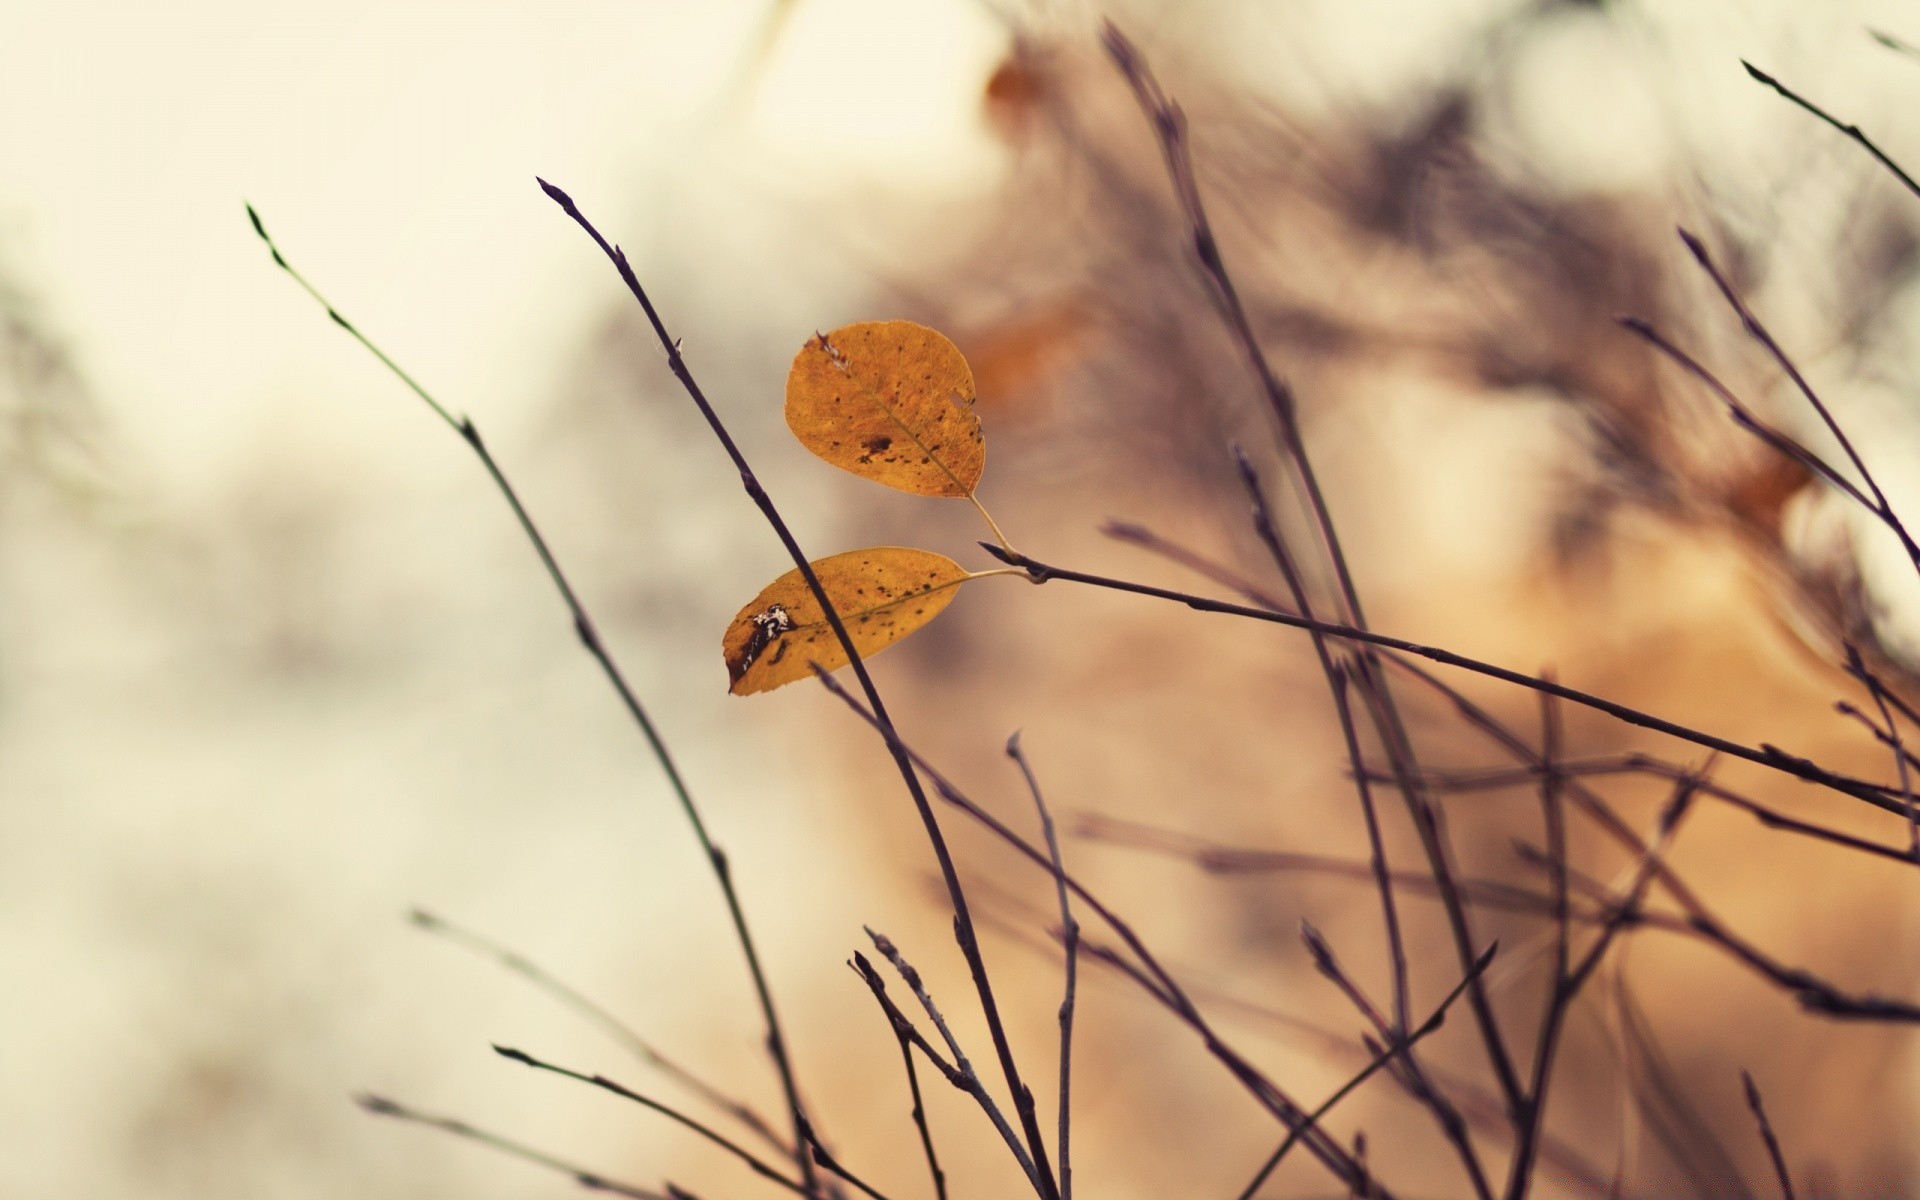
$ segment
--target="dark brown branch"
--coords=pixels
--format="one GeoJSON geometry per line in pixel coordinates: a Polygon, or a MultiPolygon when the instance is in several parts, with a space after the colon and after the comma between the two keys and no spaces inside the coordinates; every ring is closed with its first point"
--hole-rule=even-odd
{"type": "MultiPolygon", "coordinates": [[[[1916,862],[1920,862],[1920,810],[1916,806],[1909,766],[1913,759],[1904,745],[1888,699],[1889,693],[1877,674],[1870,670],[1856,646],[1849,641],[1845,647],[1847,657],[1846,672],[1867,688],[1882,719],[1885,740],[1890,746],[1897,772],[1902,797],[1906,803],[1910,854],[1916,862]]],[[[1875,728],[1876,737],[1882,737],[1881,729],[1875,728]]]]}
{"type": "MultiPolygon", "coordinates": [[[[1723,785],[1700,780],[1700,793],[1752,815],[1763,826],[1829,843],[1842,848],[1909,864],[1914,861],[1909,849],[1888,846],[1840,830],[1788,816],[1723,785]]],[[[1563,778],[1573,780],[1620,775],[1645,774],[1676,781],[1691,774],[1690,769],[1636,752],[1563,764],[1559,770],[1563,778]]],[[[1450,792],[1466,792],[1532,785],[1541,774],[1537,764],[1517,767],[1472,771],[1429,772],[1424,781],[1427,788],[1450,792]]],[[[1375,771],[1371,775],[1377,784],[1394,784],[1391,773],[1375,771]]]]}
{"type": "Polygon", "coordinates": [[[1872,496],[1869,510],[1895,534],[1916,570],[1920,572],[1920,546],[1910,534],[1842,426],[1796,364],[1742,299],[1714,262],[1705,243],[1682,227],[1678,232],[1684,244],[1738,317],[1746,333],[1760,345],[1794,384],[1838,444],[1872,496]]]}
{"type": "MultiPolygon", "coordinates": [[[[669,369],[697,407],[739,475],[743,487],[786,550],[824,614],[847,658],[929,839],[954,911],[955,937],[970,972],[1003,1075],[1022,1120],[1024,1136],[1037,1170],[1033,1183],[1042,1200],[1059,1200],[1058,1188],[1048,1166],[1045,1145],[1033,1113],[1031,1094],[1021,1079],[992,987],[958,872],[937,819],[863,659],[795,537],[691,373],[678,342],[670,334],[620,248],[607,241],[564,191],[541,179],[538,185],[591,239],[613,265],[627,289],[641,307],[667,357],[669,369]]],[[[796,1126],[803,1116],[795,1099],[796,1126]]],[[[802,1155],[802,1166],[811,1171],[811,1163],[802,1155]]]]}

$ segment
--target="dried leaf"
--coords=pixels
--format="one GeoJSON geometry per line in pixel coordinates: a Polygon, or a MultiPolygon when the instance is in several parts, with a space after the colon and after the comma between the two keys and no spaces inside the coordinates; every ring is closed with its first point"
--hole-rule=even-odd
{"type": "MultiPolygon", "coordinates": [[[[970,573],[949,558],[923,550],[901,547],[876,547],[844,553],[810,563],[863,659],[919,629],[945,608],[970,573]]],[[[722,651],[730,676],[730,692],[739,696],[764,691],[810,676],[810,660],[831,671],[847,664],[847,656],[798,568],[782,575],[739,612],[723,635],[722,651]]]]}
{"type": "Polygon", "coordinates": [[[974,407],[976,395],[972,373],[957,347],[941,333],[907,320],[852,324],[809,340],[796,356],[787,381],[786,416],[794,435],[820,458],[845,470],[908,492],[936,497],[970,497],[984,467],[984,439],[974,407]]]}

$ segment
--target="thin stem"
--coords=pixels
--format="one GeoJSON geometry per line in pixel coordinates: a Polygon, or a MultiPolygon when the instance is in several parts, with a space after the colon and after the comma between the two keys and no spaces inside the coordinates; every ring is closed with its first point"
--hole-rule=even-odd
{"type": "Polygon", "coordinates": [[[909,988],[946,1044],[952,1057],[955,1084],[970,1094],[998,1131],[1032,1184],[1039,1189],[1036,1165],[993,1098],[927,989],[920,974],[889,939],[871,928],[866,928],[867,933],[875,948],[892,966],[909,988]]]}
{"type": "Polygon", "coordinates": [[[816,1164],[852,1185],[858,1191],[874,1200],[888,1200],[888,1198],[843,1165],[813,1136],[810,1128],[803,1127],[802,1134],[816,1164]]]}
{"type": "MultiPolygon", "coordinates": [[[[1365,630],[1368,622],[1327,502],[1301,432],[1294,395],[1267,358],[1226,264],[1203,202],[1189,144],[1184,114],[1164,91],[1137,48],[1109,21],[1101,31],[1107,52],[1131,86],[1160,143],[1170,181],[1183,213],[1196,257],[1219,302],[1230,331],[1259,384],[1278,429],[1279,440],[1305,496],[1309,514],[1336,579],[1348,624],[1365,630]]],[[[1471,973],[1474,939],[1466,909],[1455,896],[1448,896],[1445,911],[1460,965],[1472,981],[1469,996],[1484,1047],[1509,1106],[1517,1112],[1522,1097],[1519,1078],[1483,985],[1471,973]]],[[[1373,669],[1373,652],[1361,649],[1356,677],[1391,761],[1410,784],[1419,771],[1413,745],[1387,682],[1373,669]]],[[[1438,815],[1410,785],[1402,790],[1430,864],[1445,893],[1451,873],[1448,849],[1438,815]]]]}
{"type": "Polygon", "coordinates": [[[1533,1180],[1533,1161],[1545,1110],[1545,1101],[1560,1034],[1573,997],[1567,987],[1571,932],[1568,853],[1562,781],[1557,768],[1562,740],[1561,722],[1553,696],[1542,693],[1540,699],[1542,735],[1540,789],[1550,893],[1553,954],[1549,977],[1547,1001],[1537,1033],[1531,1078],[1517,1123],[1516,1149],[1510,1163],[1506,1200],[1524,1200],[1533,1180]]]}
{"type": "Polygon", "coordinates": [[[1910,853],[1916,862],[1920,862],[1920,809],[1917,809],[1909,768],[1912,758],[1902,741],[1896,721],[1888,701],[1887,690],[1877,675],[1870,670],[1856,646],[1849,642],[1845,645],[1848,673],[1867,688],[1884,724],[1885,739],[1890,745],[1898,776],[1902,796],[1906,803],[1910,853]]]}
{"type": "Polygon", "coordinates": [[[1875,501],[1818,455],[1790,436],[1762,420],[1710,370],[1666,337],[1648,321],[1637,317],[1621,317],[1618,323],[1708,386],[1728,409],[1733,420],[1768,446],[1824,481],[1877,517],[1880,510],[1875,501]]]}
{"type": "Polygon", "coordinates": [[[1055,822],[1016,731],[1008,740],[1005,753],[1017,764],[1036,806],[1054,875],[1061,922],[1061,938],[1064,961],[1064,995],[1058,1011],[1059,1037],[1057,1162],[1062,1200],[1071,1200],[1070,1135],[1072,1045],[1077,994],[1077,973],[1081,930],[1073,914],[1055,822]]]}
{"type": "Polygon", "coordinates": [[[718,1090],[663,1054],[612,1013],[527,958],[479,934],[455,925],[426,910],[416,909],[410,915],[410,922],[424,931],[487,956],[506,969],[522,976],[537,988],[586,1017],[645,1064],[665,1074],[737,1120],[784,1155],[793,1153],[773,1131],[769,1123],[750,1107],[718,1090]]]}
{"type": "MultiPolygon", "coordinates": [[[[1854,124],[1843,122],[1782,83],[1778,79],[1743,59],[1742,65],[1751,77],[1851,139],[1893,175],[1909,191],[1920,197],[1920,184],[1886,154],[1854,124]]],[[[1886,45],[1899,49],[1902,45],[1884,35],[1875,34],[1876,38],[1886,45]]]]}
{"type": "Polygon", "coordinates": [[[329,317],[383,364],[469,445],[510,507],[570,613],[578,639],[600,667],[650,747],[716,877],[750,975],[767,1031],[767,1042],[795,1128],[792,1152],[800,1167],[809,1195],[816,1189],[811,1161],[800,1151],[799,1128],[804,1119],[803,1106],[769,986],[732,878],[727,856],[711,835],[673,758],[659,732],[600,635],[592,619],[518,495],[491,454],[470,417],[455,416],[358,329],[289,263],[267,232],[257,212],[250,205],[246,210],[255,231],[269,249],[274,262],[326,310],[329,317]]]}
{"type": "Polygon", "coordinates": [[[998,525],[988,511],[973,492],[969,492],[966,497],[991,531],[996,542],[1003,547],[1011,549],[1011,545],[998,525]]]}
{"type": "MultiPolygon", "coordinates": [[[[1338,1089],[1291,1131],[1242,1191],[1238,1200],[1249,1200],[1309,1129],[1315,1128],[1328,1112],[1381,1069],[1442,1026],[1448,1009],[1468,989],[1469,977],[1460,980],[1425,1021],[1402,1039],[1395,1041],[1338,1089]]],[[[1497,943],[1493,943],[1476,960],[1471,971],[1482,974],[1490,966],[1497,951],[1497,943]]]]}
{"type": "MultiPolygon", "coordinates": [[[[810,1196],[809,1185],[791,1179],[731,1139],[669,1105],[632,1090],[602,1075],[582,1073],[540,1059],[514,1048],[496,1045],[493,1050],[502,1057],[529,1067],[588,1084],[665,1116],[730,1154],[759,1175],[801,1196],[810,1196]]],[[[807,1140],[803,1137],[803,1153],[807,1140]]]]}
{"type": "Polygon", "coordinates": [[[1795,1193],[1790,1174],[1778,1139],[1767,1116],[1761,1094],[1750,1073],[1743,1069],[1741,1073],[1746,1099],[1767,1149],[1785,1200],[1795,1200],[1795,1193]]]}
{"type": "Polygon", "coordinates": [[[1920,572],[1920,543],[1915,542],[1844,429],[1792,359],[1738,294],[1717,266],[1701,240],[1683,228],[1677,234],[1738,317],[1748,335],[1761,345],[1802,394],[1828,431],[1833,436],[1872,495],[1871,511],[1895,534],[1916,570],[1920,572]]]}
{"type": "Polygon", "coordinates": [[[354,1102],[368,1113],[434,1128],[462,1139],[484,1145],[518,1159],[569,1176],[582,1188],[640,1200],[672,1200],[667,1195],[618,1181],[454,1118],[428,1113],[367,1092],[355,1097],[354,1102]]]}
{"type": "MultiPolygon", "coordinates": [[[[936,816],[867,669],[844,624],[792,532],[688,368],[679,343],[670,334],[622,251],[606,240],[564,191],[541,179],[539,186],[590,238],[613,265],[627,289],[641,307],[667,357],[669,369],[693,401],[739,474],[742,486],[783,545],[824,612],[848,659],[882,736],[914,804],[935,855],[955,916],[955,939],[968,965],[1000,1066],[1022,1121],[1025,1140],[1039,1169],[1035,1187],[1042,1200],[1059,1200],[1057,1186],[1045,1164],[1045,1146],[1032,1111],[1031,1095],[1020,1078],[958,872],[936,816]]],[[[811,1172],[811,1161],[802,1155],[803,1168],[811,1172]]],[[[796,1126],[804,1118],[795,1103],[796,1126]]]]}
{"type": "Polygon", "coordinates": [[[965,580],[972,580],[998,576],[1019,575],[1023,576],[1027,573],[1023,569],[1015,567],[989,569],[984,571],[970,572],[966,575],[965,580]]]}
{"type": "Polygon", "coordinates": [[[1330,635],[1392,650],[1548,694],[1606,714],[1623,722],[1660,733],[1826,787],[1904,818],[1905,801],[1889,795],[1891,788],[1833,772],[1765,743],[1755,748],[1701,731],[1583,691],[1446,650],[1335,623],[1316,620],[1281,611],[1239,605],[1182,592],[1057,567],[1023,555],[1009,555],[983,543],[989,551],[1010,564],[1025,567],[1034,581],[1044,583],[1056,579],[1171,601],[1199,611],[1242,617],[1330,635]]]}
{"type": "Polygon", "coordinates": [[[940,1165],[927,1117],[913,1057],[914,1044],[918,1034],[885,994],[885,985],[864,958],[856,955],[855,966],[873,992],[896,1038],[901,1052],[911,1100],[911,1115],[930,1173],[935,1200],[948,1200],[945,1174],[940,1165]]]}
{"type": "Polygon", "coordinates": [[[1869,28],[1867,32],[1872,39],[1887,48],[1912,57],[1920,57],[1920,47],[1896,36],[1881,30],[1869,28]]]}

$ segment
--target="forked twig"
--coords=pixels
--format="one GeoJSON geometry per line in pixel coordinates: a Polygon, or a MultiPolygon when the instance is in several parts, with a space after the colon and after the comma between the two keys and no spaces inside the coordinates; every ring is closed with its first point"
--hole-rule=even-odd
{"type": "Polygon", "coordinates": [[[972,1097],[992,1123],[1030,1181],[1038,1189],[1037,1166],[980,1077],[928,991],[920,974],[888,938],[868,927],[867,932],[875,948],[890,964],[915,997],[945,1043],[952,1057],[951,1081],[972,1097]]]}
{"type": "MultiPolygon", "coordinates": [[[[1448,1009],[1467,990],[1470,979],[1462,978],[1426,1020],[1402,1038],[1392,1043],[1309,1114],[1304,1121],[1293,1129],[1260,1168],[1240,1194],[1239,1200],[1251,1200],[1261,1186],[1308,1130],[1315,1128],[1328,1112],[1376,1073],[1421,1040],[1442,1027],[1448,1009]]],[[[1491,964],[1498,950],[1498,942],[1491,944],[1475,961],[1472,971],[1483,974],[1491,964]]]]}
{"type": "Polygon", "coordinates": [[[913,1059],[913,1051],[918,1047],[934,1062],[948,1080],[964,1090],[964,1085],[956,1079],[957,1070],[943,1061],[887,996],[884,982],[863,955],[856,953],[851,963],[871,991],[886,1017],[900,1047],[911,1100],[911,1114],[929,1170],[936,1200],[947,1200],[946,1180],[933,1140],[913,1059]]]}

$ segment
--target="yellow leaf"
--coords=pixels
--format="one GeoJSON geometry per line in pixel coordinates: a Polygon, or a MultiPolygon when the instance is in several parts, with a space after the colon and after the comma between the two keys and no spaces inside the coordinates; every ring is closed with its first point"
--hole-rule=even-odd
{"type": "Polygon", "coordinates": [[[958,348],[939,332],[907,320],[856,323],[810,339],[795,357],[787,382],[786,415],[791,430],[807,448],[834,466],[905,491],[937,497],[971,497],[984,467],[984,438],[974,408],[976,394],[972,373],[958,348]]]}
{"type": "MultiPolygon", "coordinates": [[[[866,658],[920,628],[943,610],[970,573],[949,558],[923,550],[901,547],[872,547],[813,561],[812,567],[861,656],[866,658]]],[[[775,580],[737,614],[722,637],[723,656],[730,675],[730,693],[740,695],[764,691],[810,676],[810,660],[831,671],[847,664],[848,658],[798,568],[775,580]]]]}

